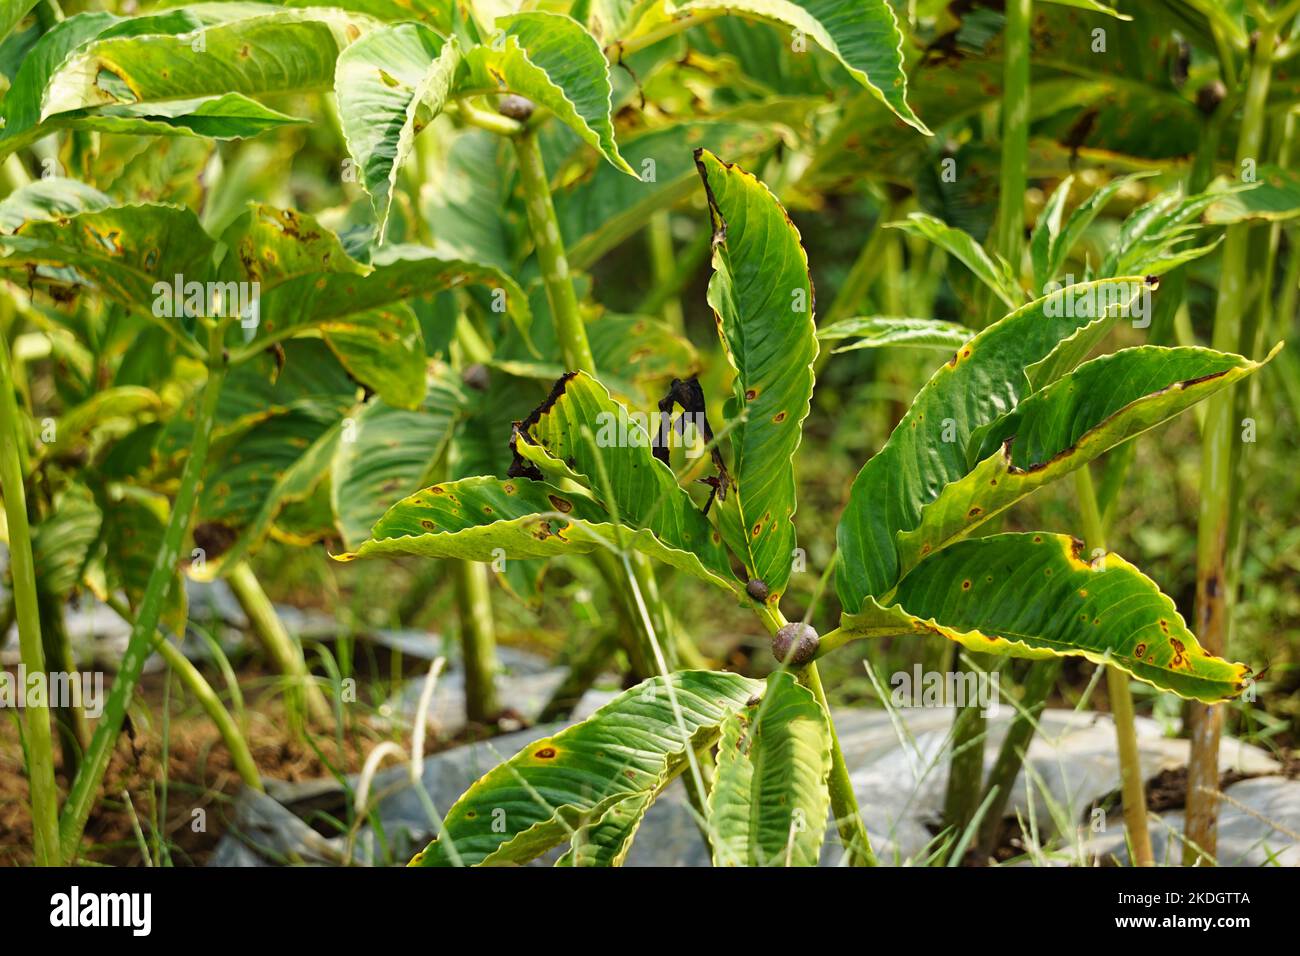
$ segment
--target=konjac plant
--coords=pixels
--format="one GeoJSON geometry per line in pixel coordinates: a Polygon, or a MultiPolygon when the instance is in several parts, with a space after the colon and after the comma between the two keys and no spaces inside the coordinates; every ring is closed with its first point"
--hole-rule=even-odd
{"type": "Polygon", "coordinates": [[[1300,255],[1286,224],[1300,214],[1300,181],[1289,168],[1300,86],[1280,68],[1300,51],[1300,1],[1216,11],[1201,3],[890,4],[887,0],[743,0],[532,2],[350,0],[337,6],[232,2],[122,9],[17,0],[0,4],[0,280],[0,471],[20,658],[29,672],[76,670],[63,615],[70,598],[90,592],[130,624],[130,638],[97,723],[74,707],[27,706],[21,734],[37,863],[75,862],[148,658],[156,650],[217,730],[245,786],[264,787],[239,718],[177,645],[187,626],[185,579],[227,581],[279,683],[295,734],[344,722],[343,670],[323,653],[325,679],[280,619],[252,563],[269,549],[327,550],[339,563],[414,558],[416,593],[451,582],[468,720],[489,729],[512,707],[500,694],[495,598],[541,606],[546,569],[561,558],[582,566],[614,623],[593,641],[575,625],[564,655],[571,672],[543,712],[560,718],[609,666],[632,685],[587,718],[529,745],[430,816],[436,838],[412,862],[427,865],[521,864],[562,847],[561,865],[620,865],[653,801],[679,777],[716,865],[815,865],[833,820],[845,862],[877,864],[817,665],[858,640],[873,649],[921,637],[926,660],[976,672],[1030,660],[1000,754],[986,773],[979,708],[957,711],[937,863],[991,850],[1037,720],[1070,657],[1104,672],[1114,722],[1130,860],[1152,863],[1131,681],[1187,700],[1193,734],[1185,861],[1213,857],[1220,707],[1255,681],[1227,652],[1245,531],[1243,422],[1258,414],[1261,369],[1300,372],[1279,342],[1294,323],[1300,255]],[[1204,401],[1193,626],[1151,576],[1107,548],[1108,530],[1140,436],[1204,401]],[[833,548],[793,622],[781,610],[809,556],[796,537],[808,416],[822,406],[889,436],[840,490],[833,548]],[[766,679],[720,669],[690,631],[683,594],[750,614],[772,641],[766,679]],[[800,228],[842,205],[866,202],[874,219],[819,304],[800,228]],[[1065,520],[1054,530],[1006,531],[1013,507],[1067,475],[1065,520]],[[891,388],[892,414],[841,401],[838,363],[891,388]],[[683,320],[699,270],[718,337],[704,345],[683,320]],[[1190,306],[1210,286],[1211,349],[1197,344],[1190,306]],[[913,376],[926,382],[909,400],[896,393],[913,376]]]}

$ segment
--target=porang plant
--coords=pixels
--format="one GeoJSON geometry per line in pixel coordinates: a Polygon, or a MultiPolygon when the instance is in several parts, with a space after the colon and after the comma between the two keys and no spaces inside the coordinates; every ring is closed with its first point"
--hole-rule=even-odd
{"type": "Polygon", "coordinates": [[[396,504],[354,555],[410,554],[488,561],[497,550],[521,558],[603,549],[620,558],[638,551],[694,575],[753,608],[773,635],[772,650],[782,665],[765,683],[713,670],[667,672],[631,689],[579,724],[535,743],[482,778],[448,811],[438,839],[416,858],[425,865],[522,862],[568,840],[567,863],[618,863],[655,796],[680,774],[694,790],[716,863],[760,865],[816,861],[829,807],[850,860],[873,859],[829,716],[815,661],[851,641],[903,635],[948,639],[974,651],[1029,659],[1079,655],[1190,699],[1213,702],[1241,692],[1250,670],[1206,653],[1157,585],[1121,557],[1057,533],[974,534],[1019,499],[1258,369],[1257,362],[1201,348],[1136,347],[1082,361],[1113,323],[1132,313],[1157,281],[1141,274],[1074,285],[1019,307],[968,340],[949,325],[906,323],[886,335],[963,339],[914,400],[889,440],[858,474],[839,524],[837,586],[844,611],[839,627],[821,636],[806,622],[786,622],[779,607],[795,555],[793,458],[813,393],[817,340],[807,262],[798,234],[771,193],[751,175],[703,150],[696,156],[711,214],[713,250],[709,299],[735,377],[724,424],[712,429],[717,469],[703,508],[683,489],[665,454],[670,427],[647,430],[587,369],[561,376],[546,400],[514,428],[512,474],[436,484],[396,504]]]}
{"type": "MultiPolygon", "coordinates": [[[[229,580],[282,683],[296,725],[342,715],[337,679],[323,694],[248,564],[269,539],[304,546],[330,540],[340,560],[403,555],[437,559],[417,581],[454,580],[469,718],[488,725],[499,715],[489,566],[516,597],[535,602],[550,558],[585,555],[615,611],[614,640],[574,650],[571,675],[547,713],[562,713],[619,648],[638,684],[589,717],[500,764],[449,809],[418,863],[520,863],[567,842],[566,864],[618,864],[654,798],[679,776],[718,864],[809,864],[821,854],[829,816],[850,863],[874,863],[816,665],[847,642],[913,636],[963,651],[960,667],[1005,657],[1034,659],[1020,717],[986,780],[979,721],[963,711],[951,760],[945,857],[990,838],[1061,658],[1080,657],[1107,667],[1134,859],[1148,861],[1129,678],[1207,705],[1239,695],[1250,672],[1204,650],[1157,584],[1104,546],[1105,525],[1138,435],[1214,395],[1206,455],[1228,485],[1232,386],[1262,366],[1267,317],[1235,330],[1249,221],[1295,216],[1300,197],[1281,150],[1250,184],[1214,180],[1220,142],[1237,133],[1236,160],[1259,158],[1269,85],[1273,46],[1246,43],[1251,24],[1281,44],[1295,9],[1209,17],[1198,5],[1009,4],[1001,11],[915,4],[935,34],[912,50],[886,0],[694,0],[688,3],[495,4],[350,2],[338,7],[208,2],[123,16],[20,1],[3,5],[0,266],[8,283],[0,339],[0,460],[22,658],[29,670],[72,669],[61,612],[77,588],[93,590],[132,624],[130,641],[94,735],[80,714],[29,709],[24,734],[39,862],[73,860],[149,652],[159,650],[218,727],[246,784],[262,786],[235,719],[171,642],[187,622],[182,575],[229,580]],[[841,351],[908,346],[944,358],[847,492],[832,559],[803,621],[781,615],[795,561],[796,457],[829,343],[841,351]],[[759,617],[779,665],[766,682],[711,669],[658,589],[664,573],[692,577],[759,617]],[[814,210],[850,182],[882,195],[879,220],[821,321],[799,234],[774,194],[814,210]],[[1108,243],[1079,252],[1093,220],[1144,176],[1118,177],[1071,208],[1079,150],[1145,165],[1196,152],[1185,181],[1134,209],[1108,243]],[[968,316],[962,324],[906,316],[898,281],[885,281],[887,308],[859,315],[882,263],[900,264],[904,238],[914,264],[929,243],[952,263],[947,276],[968,316]],[[1214,349],[1170,345],[1189,265],[1216,250],[1204,227],[1228,227],[1214,349]],[[655,289],[636,314],[601,313],[588,270],[644,227],[655,289]],[[708,294],[727,371],[707,395],[675,299],[701,257],[712,255],[708,294]],[[1223,90],[1185,97],[1158,56],[1093,56],[1099,27],[1131,53],[1172,22],[1197,44],[1196,77],[1222,75],[1223,90]],[[1007,508],[1069,474],[1081,535],[999,532],[1007,508]],[[337,181],[316,192],[279,174],[288,154],[229,145],[293,135],[343,159],[337,181]],[[916,169],[977,168],[988,152],[1000,159],[996,230],[978,214],[980,175],[930,182],[916,169]],[[60,413],[48,436],[26,369],[57,362],[60,413]],[[1023,195],[1033,172],[1059,180],[1025,246],[1023,195]],[[701,198],[696,239],[675,249],[668,207],[701,198]],[[1150,323],[1149,344],[1096,356],[1118,325],[1150,323]],[[811,618],[832,577],[843,616],[819,635],[811,618]],[[1030,130],[1068,150],[1030,161],[1030,130]],[[69,792],[60,809],[51,751],[58,743],[69,792]],[[1088,464],[1110,451],[1096,492],[1088,464]]],[[[1222,481],[1201,506],[1239,530],[1222,481]]],[[[1202,564],[1223,570],[1225,538],[1205,530],[1202,564]]],[[[910,297],[930,315],[938,276],[928,269],[910,297]]],[[[1224,653],[1222,614],[1212,614],[1213,651],[1224,653]]]]}

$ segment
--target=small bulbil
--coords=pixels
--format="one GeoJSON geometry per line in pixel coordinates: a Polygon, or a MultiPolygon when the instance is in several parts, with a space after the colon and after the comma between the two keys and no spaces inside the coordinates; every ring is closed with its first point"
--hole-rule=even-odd
{"type": "Polygon", "coordinates": [[[816,630],[809,625],[799,622],[784,625],[772,639],[772,651],[777,660],[789,666],[802,667],[813,660],[819,647],[819,636],[816,630]]]}
{"type": "Polygon", "coordinates": [[[749,580],[746,586],[746,592],[750,598],[759,603],[765,603],[770,595],[770,589],[762,579],[756,578],[749,580]]]}
{"type": "Polygon", "coordinates": [[[516,94],[509,94],[502,97],[497,106],[498,112],[502,115],[520,122],[526,122],[531,116],[535,108],[532,101],[516,94]]]}

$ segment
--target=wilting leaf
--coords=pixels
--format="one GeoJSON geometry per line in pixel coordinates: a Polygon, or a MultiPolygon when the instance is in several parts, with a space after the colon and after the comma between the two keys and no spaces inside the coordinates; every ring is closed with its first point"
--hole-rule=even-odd
{"type": "Polygon", "coordinates": [[[0,233],[11,233],[26,221],[56,220],[82,212],[102,209],[113,204],[113,200],[107,195],[77,180],[60,177],[36,179],[15,190],[0,202],[0,233]]]}
{"type": "Polygon", "coordinates": [[[440,836],[412,861],[413,865],[435,866],[521,863],[538,856],[626,799],[657,790],[687,765],[687,752],[709,746],[718,736],[720,723],[762,686],[758,682],[729,673],[686,671],[652,679],[623,693],[582,722],[534,743],[478,780],[446,814],[440,836]]]}
{"type": "Polygon", "coordinates": [[[439,258],[421,247],[388,247],[386,256],[372,270],[349,258],[338,239],[308,215],[256,204],[222,237],[231,250],[223,276],[258,283],[260,317],[249,347],[268,346],[290,336],[318,329],[345,367],[394,406],[417,408],[425,390],[425,351],[420,326],[407,299],[469,283],[481,283],[498,292],[498,303],[526,329],[529,315],[526,299],[512,279],[492,267],[439,258]]]}
{"type": "Polygon", "coordinates": [[[829,811],[827,781],[831,765],[829,719],[810,690],[797,683],[790,671],[773,672],[761,700],[734,711],[723,721],[713,788],[709,796],[708,817],[713,836],[713,861],[717,866],[817,866],[829,811]]]}
{"type": "Polygon", "coordinates": [[[527,12],[496,19],[497,36],[491,44],[467,50],[464,60],[467,76],[457,85],[516,93],[547,109],[620,170],[636,175],[620,154],[615,140],[611,111],[611,90],[607,61],[593,37],[576,21],[559,13],[527,12]]]}
{"type": "Polygon", "coordinates": [[[443,107],[461,57],[456,38],[446,41],[427,27],[416,23],[404,23],[374,30],[346,49],[338,58],[335,85],[341,124],[352,158],[360,170],[364,186],[372,197],[378,221],[379,242],[383,240],[397,175],[413,147],[414,138],[443,107]]]}
{"type": "Polygon", "coordinates": [[[30,221],[18,227],[11,236],[0,236],[0,269],[41,269],[36,275],[55,286],[89,285],[110,299],[142,313],[179,338],[193,337],[184,317],[166,316],[150,305],[159,303],[158,282],[170,287],[176,275],[199,280],[210,276],[210,259],[215,246],[190,210],[166,205],[131,205],[103,208],[74,214],[59,222],[30,221]]]}
{"type": "Polygon", "coordinates": [[[753,16],[790,26],[812,39],[837,59],[853,78],[866,87],[906,123],[922,133],[929,134],[929,130],[907,104],[907,78],[903,68],[902,37],[893,8],[886,0],[692,0],[676,8],[682,11],[720,10],[742,16],[753,16]]]}
{"type": "Polygon", "coordinates": [[[658,795],[659,790],[647,790],[632,795],[615,803],[595,820],[581,825],[573,833],[570,839],[571,847],[555,864],[559,867],[621,867],[631,847],[631,843],[646,813],[658,795]]]}
{"type": "Polygon", "coordinates": [[[1186,697],[1213,703],[1240,694],[1250,669],[1207,654],[1186,627],[1172,601],[1135,567],[1116,554],[1087,555],[1081,542],[1066,536],[1041,533],[998,534],[960,542],[926,559],[901,581],[887,608],[868,597],[860,613],[843,616],[843,640],[830,639],[830,648],[853,638],[897,634],[939,634],[973,651],[1026,658],[1080,656],[1097,663],[1109,663],[1154,686],[1186,697]]]}
{"type": "Polygon", "coordinates": [[[624,406],[613,400],[601,384],[584,373],[572,373],[558,381],[549,398],[521,425],[514,449],[549,477],[574,479],[587,486],[612,517],[629,528],[644,529],[669,548],[692,554],[719,579],[730,578],[730,569],[717,534],[685,490],[680,487],[671,469],[653,456],[649,431],[624,406]]]}

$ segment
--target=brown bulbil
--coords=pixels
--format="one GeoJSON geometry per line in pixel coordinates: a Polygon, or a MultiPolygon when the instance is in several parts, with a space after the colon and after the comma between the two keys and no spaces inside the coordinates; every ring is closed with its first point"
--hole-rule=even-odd
{"type": "Polygon", "coordinates": [[[502,97],[497,106],[498,112],[502,115],[520,122],[526,122],[531,116],[534,110],[534,104],[527,98],[514,94],[509,94],[502,97]]]}
{"type": "Polygon", "coordinates": [[[1196,96],[1196,104],[1199,111],[1206,116],[1212,115],[1225,98],[1227,94],[1226,87],[1222,81],[1216,79],[1201,86],[1198,90],[1196,96]]]}
{"type": "Polygon", "coordinates": [[[766,583],[761,579],[756,578],[749,580],[746,586],[746,592],[750,598],[761,603],[766,602],[770,594],[770,590],[766,583]]]}
{"type": "Polygon", "coordinates": [[[473,363],[465,368],[462,373],[462,380],[465,385],[477,391],[486,391],[490,385],[490,374],[486,366],[480,363],[473,363]]]}
{"type": "Polygon", "coordinates": [[[815,629],[806,624],[797,622],[788,624],[781,628],[773,638],[771,646],[774,655],[778,661],[790,666],[801,667],[813,661],[819,646],[819,637],[815,629]]]}

